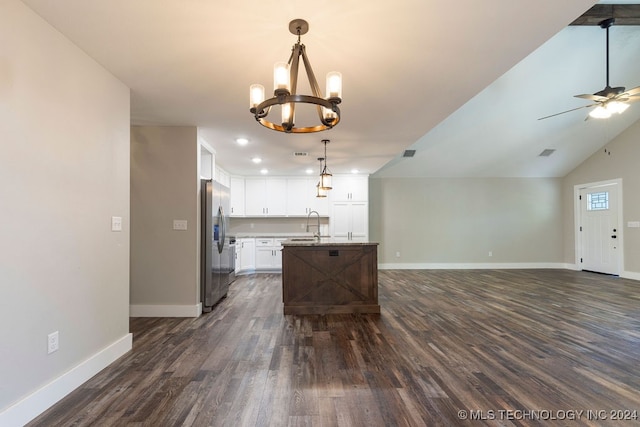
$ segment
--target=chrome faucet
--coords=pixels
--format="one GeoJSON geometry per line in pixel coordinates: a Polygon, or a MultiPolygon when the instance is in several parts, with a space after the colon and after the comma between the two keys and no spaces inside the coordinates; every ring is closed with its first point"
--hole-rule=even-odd
{"type": "Polygon", "coordinates": [[[316,228],[317,226],[317,232],[313,234],[314,238],[320,239],[320,217],[318,212],[314,210],[310,211],[307,218],[306,231],[307,232],[309,232],[309,227],[310,227],[309,223],[311,214],[315,213],[317,217],[317,223],[316,228]]]}

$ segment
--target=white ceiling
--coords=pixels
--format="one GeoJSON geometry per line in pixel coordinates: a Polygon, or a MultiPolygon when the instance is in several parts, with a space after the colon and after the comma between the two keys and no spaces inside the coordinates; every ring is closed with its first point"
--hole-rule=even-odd
{"type": "MultiPolygon", "coordinates": [[[[625,114],[606,121],[584,120],[586,109],[541,121],[535,119],[586,103],[572,95],[595,92],[605,87],[605,33],[598,27],[565,27],[595,3],[591,0],[541,0],[524,2],[461,0],[454,2],[418,0],[383,1],[275,0],[225,2],[218,0],[23,0],[26,4],[131,88],[131,122],[135,124],[199,126],[200,136],[217,150],[217,162],[232,174],[257,175],[264,166],[274,175],[301,175],[308,166],[317,172],[322,139],[332,140],[328,147],[329,167],[333,173],[347,173],[353,168],[383,176],[562,176],[640,117],[640,104],[632,106],[625,114]],[[343,73],[342,121],[333,130],[305,135],[282,134],[259,126],[248,110],[248,86],[260,82],[271,91],[273,62],[287,60],[296,38],[287,30],[290,19],[306,18],[311,30],[301,38],[322,89],[326,72],[336,70],[343,73]],[[398,158],[406,147],[418,150],[413,159],[398,158]],[[545,148],[557,149],[549,159],[536,157],[545,148]],[[243,148],[234,143],[236,137],[247,137],[251,142],[243,148]],[[293,158],[296,151],[309,152],[308,158],[293,158]],[[250,161],[254,155],[264,159],[258,167],[250,161]]],[[[611,86],[640,86],[640,30],[635,27],[611,27],[611,86]]]]}

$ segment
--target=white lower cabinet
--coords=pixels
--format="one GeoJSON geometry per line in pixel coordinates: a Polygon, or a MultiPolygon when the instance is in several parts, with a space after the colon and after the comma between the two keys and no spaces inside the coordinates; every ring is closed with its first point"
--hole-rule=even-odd
{"type": "Polygon", "coordinates": [[[287,239],[283,238],[255,238],[256,249],[255,247],[256,270],[281,270],[282,266],[282,257],[281,248],[282,250],[281,242],[287,239]]]}
{"type": "Polygon", "coordinates": [[[368,202],[334,202],[332,206],[332,211],[330,220],[331,228],[331,236],[335,239],[343,240],[360,241],[364,242],[368,241],[368,202]]]}
{"type": "Polygon", "coordinates": [[[240,273],[241,272],[249,270],[255,270],[256,266],[255,238],[241,238],[236,240],[236,272],[240,273]]]}

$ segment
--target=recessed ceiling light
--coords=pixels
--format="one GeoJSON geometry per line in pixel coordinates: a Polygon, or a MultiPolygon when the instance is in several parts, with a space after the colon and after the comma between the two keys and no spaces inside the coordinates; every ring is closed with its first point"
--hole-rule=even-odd
{"type": "Polygon", "coordinates": [[[261,169],[260,172],[262,174],[268,174],[268,170],[266,169],[261,169]]]}
{"type": "Polygon", "coordinates": [[[236,141],[237,144],[243,146],[248,144],[249,140],[245,138],[237,138],[236,141]]]}
{"type": "Polygon", "coordinates": [[[258,164],[262,162],[262,159],[259,157],[254,157],[251,159],[253,163],[258,164]]]}
{"type": "Polygon", "coordinates": [[[313,170],[309,168],[304,171],[308,174],[312,174],[313,172],[313,170]]]}
{"type": "Polygon", "coordinates": [[[352,174],[356,174],[360,172],[359,171],[358,169],[352,169],[351,172],[352,174]]]}

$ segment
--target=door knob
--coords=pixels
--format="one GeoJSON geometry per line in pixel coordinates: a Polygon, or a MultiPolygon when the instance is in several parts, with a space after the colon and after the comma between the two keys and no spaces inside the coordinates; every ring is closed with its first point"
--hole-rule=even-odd
{"type": "Polygon", "coordinates": [[[618,237],[616,235],[612,235],[612,236],[610,237],[614,239],[618,237]]]}

